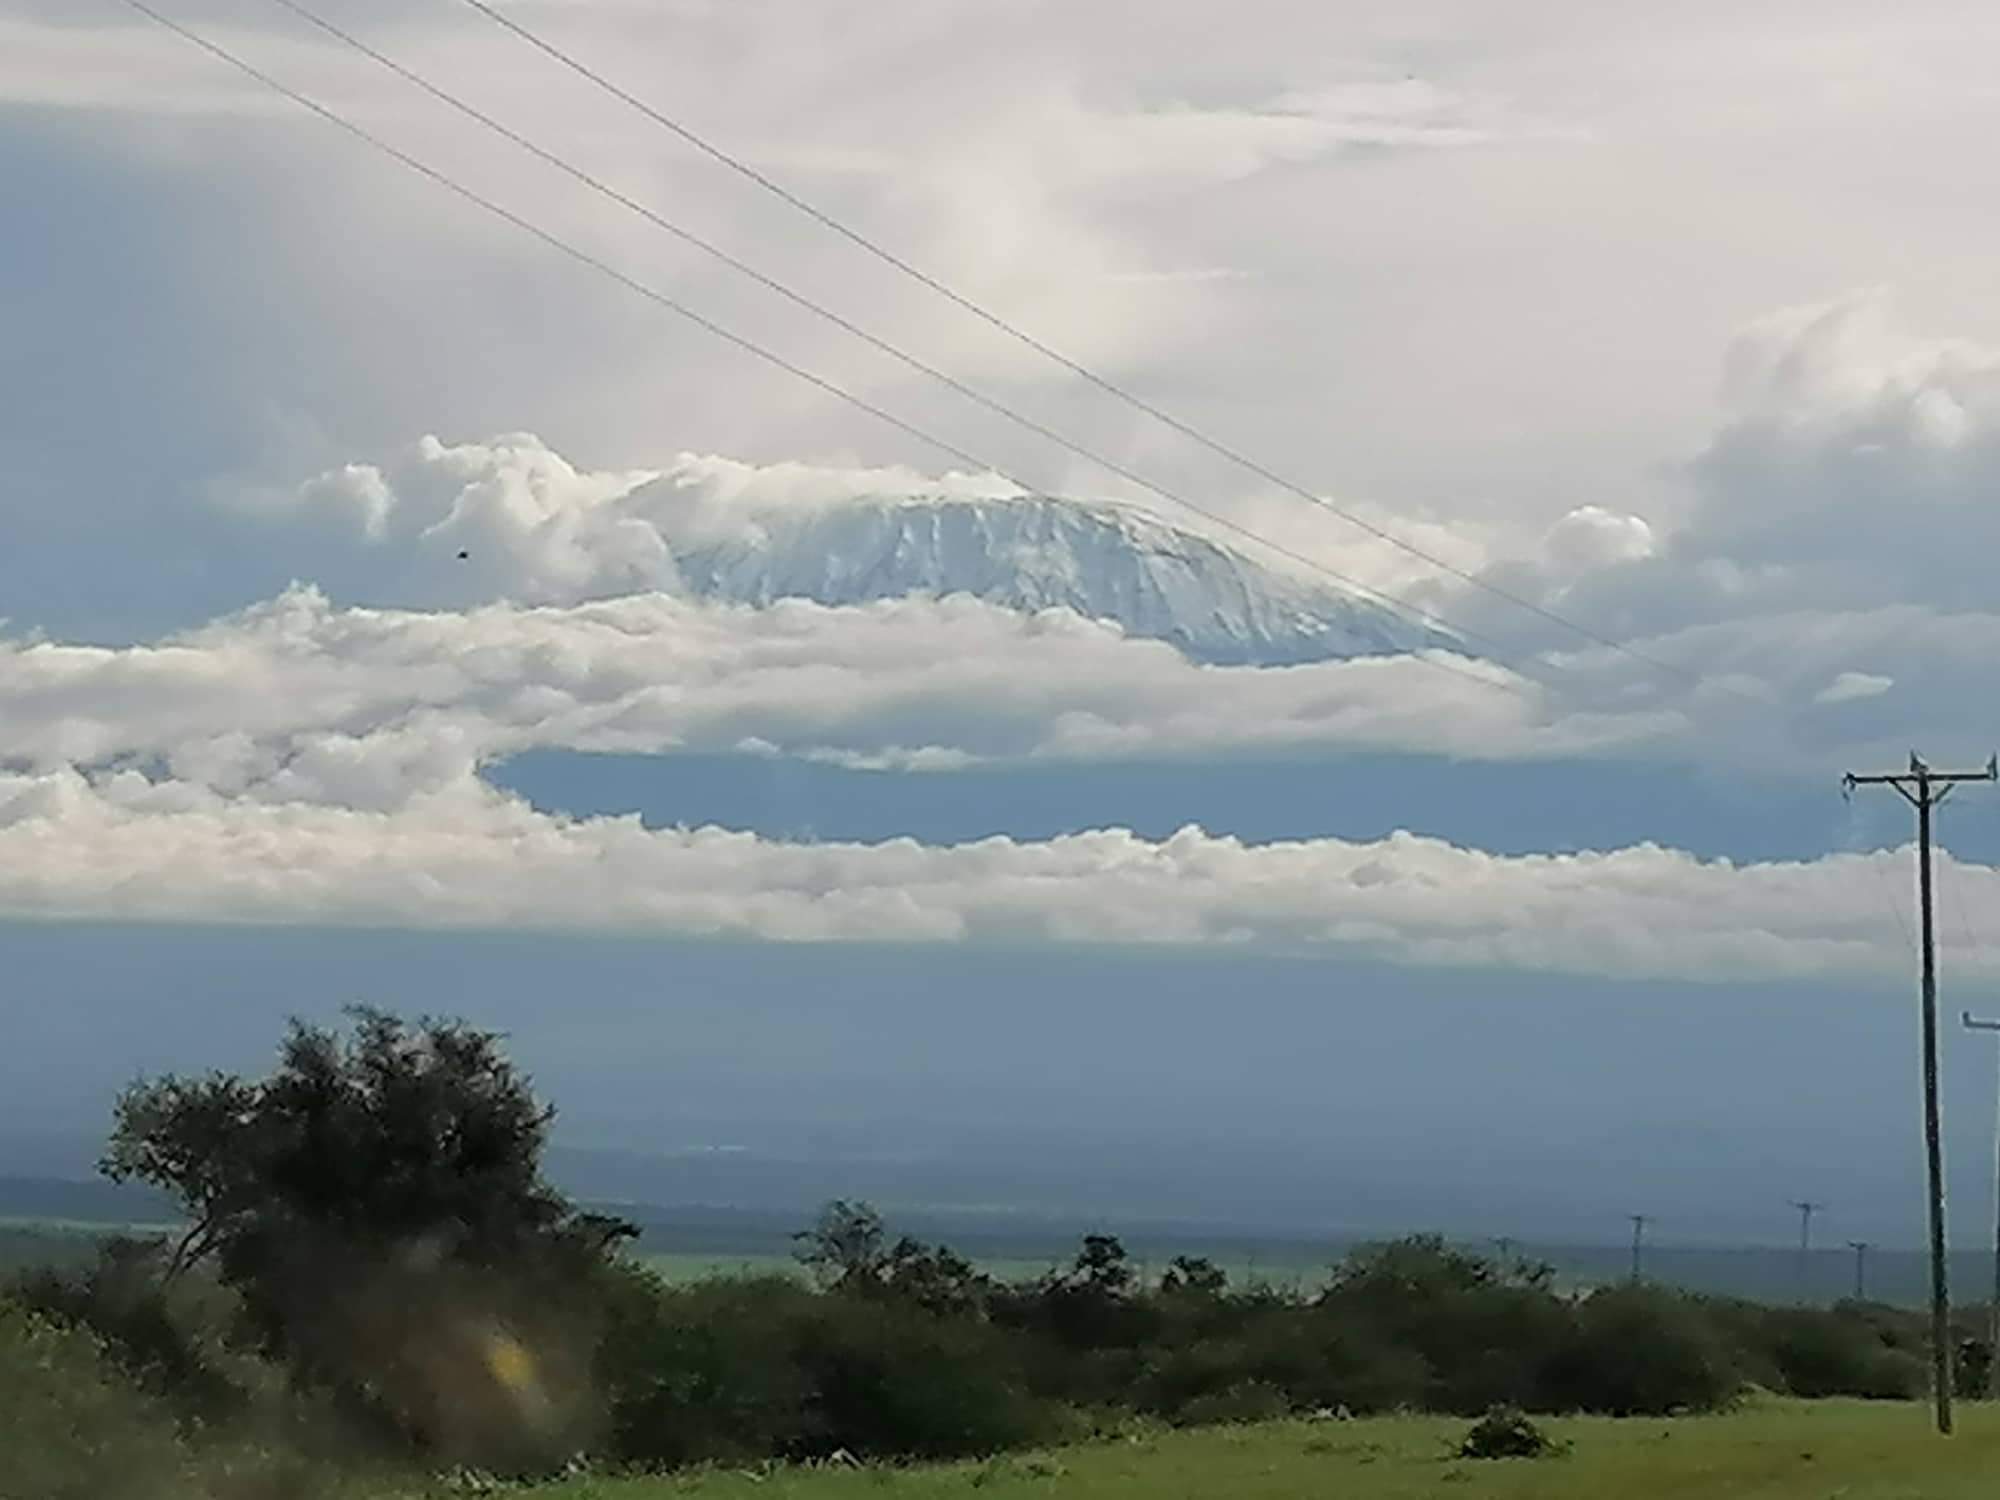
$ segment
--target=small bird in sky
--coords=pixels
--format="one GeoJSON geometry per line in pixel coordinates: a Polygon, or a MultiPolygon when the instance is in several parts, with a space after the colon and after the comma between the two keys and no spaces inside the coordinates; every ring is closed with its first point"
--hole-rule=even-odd
{"type": "Polygon", "coordinates": [[[457,552],[457,558],[462,561],[468,560],[470,555],[469,550],[462,549],[457,552]]]}

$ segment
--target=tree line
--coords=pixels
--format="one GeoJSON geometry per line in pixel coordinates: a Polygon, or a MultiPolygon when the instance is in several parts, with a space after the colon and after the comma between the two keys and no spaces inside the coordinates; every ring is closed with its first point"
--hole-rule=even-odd
{"type": "MultiPolygon", "coordinates": [[[[634,1225],[581,1210],[546,1182],[541,1163],[553,1116],[488,1031],[362,1010],[345,1033],[294,1024],[268,1077],[169,1077],[135,1083],[118,1101],[103,1170],[168,1192],[183,1211],[180,1232],[160,1240],[111,1242],[94,1266],[26,1273],[0,1297],[0,1390],[56,1447],[102,1425],[99,1456],[142,1438],[189,1463],[226,1447],[239,1475],[362,1462],[539,1473],[573,1462],[653,1467],[825,1456],[945,1456],[991,1453],[1143,1421],[1194,1424],[1405,1409],[1475,1414],[1497,1407],[1626,1415],[1717,1410],[1750,1390],[1907,1400],[1924,1392],[1922,1320],[1876,1304],[1775,1308],[1636,1285],[1564,1295],[1546,1265],[1472,1255],[1433,1238],[1412,1237],[1353,1252],[1313,1291],[1235,1285],[1208,1260],[1179,1256],[1148,1286],[1115,1236],[1084,1236],[1071,1263],[1025,1281],[999,1281],[948,1246],[895,1235],[868,1204],[833,1201],[797,1239],[804,1277],[749,1276],[670,1285],[633,1253],[634,1225]]],[[[1984,1383],[1978,1358],[1961,1361],[1969,1389],[1984,1383]]],[[[0,1493],[39,1494],[16,1476],[0,1493]]],[[[94,1469],[91,1495],[117,1493],[94,1469]]]]}

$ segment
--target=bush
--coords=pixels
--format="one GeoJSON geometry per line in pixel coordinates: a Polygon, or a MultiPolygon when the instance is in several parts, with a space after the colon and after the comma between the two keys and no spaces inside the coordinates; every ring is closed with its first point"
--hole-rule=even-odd
{"type": "MultiPolygon", "coordinates": [[[[1479,1258],[1455,1251],[1433,1237],[1418,1237],[1360,1252],[1341,1268],[1318,1309],[1346,1334],[1358,1334],[1372,1347],[1417,1355],[1427,1371],[1418,1387],[1400,1394],[1402,1401],[1428,1409],[1473,1414],[1500,1403],[1529,1404],[1537,1401],[1545,1369],[1572,1338],[1572,1316],[1536,1273],[1508,1273],[1479,1258]]],[[[1411,1368],[1405,1358],[1402,1379],[1407,1382],[1411,1368]]],[[[1377,1406],[1379,1397],[1360,1404],[1377,1406]]]]}
{"type": "Polygon", "coordinates": [[[858,1455],[903,1455],[934,1458],[989,1454],[1028,1444],[1054,1432],[1054,1412],[1025,1391],[1011,1339],[989,1325],[966,1319],[937,1318],[910,1306],[827,1299],[803,1328],[798,1352],[813,1389],[807,1447],[820,1453],[843,1448],[858,1455]]]}
{"type": "Polygon", "coordinates": [[[812,1292],[783,1277],[731,1279],[671,1289],[646,1272],[628,1268],[613,1291],[606,1332],[597,1352],[598,1383],[608,1405],[607,1448],[620,1461],[672,1467],[702,1461],[741,1463],[794,1451],[802,1444],[810,1385],[791,1353],[794,1332],[814,1301],[812,1292]]]}
{"type": "Polygon", "coordinates": [[[1662,1415],[1679,1410],[1714,1411],[1733,1403],[1745,1384],[1741,1368],[1710,1317],[1695,1299],[1651,1287],[1629,1286],[1595,1292],[1577,1308],[1575,1333],[1547,1368],[1543,1404],[1547,1409],[1603,1412],[1613,1415],[1662,1415]]]}
{"type": "Polygon", "coordinates": [[[1470,1459],[1539,1458],[1557,1455],[1567,1450],[1516,1407],[1495,1406],[1470,1431],[1458,1450],[1460,1457],[1470,1459]]]}
{"type": "Polygon", "coordinates": [[[859,1456],[943,1457],[988,1454],[1053,1435],[1060,1414],[1025,1388],[1016,1343],[1005,1331],[972,1318],[940,1317],[896,1300],[815,1293],[784,1278],[743,1279],[673,1289],[638,1271],[628,1272],[600,1352],[599,1373],[610,1407],[609,1452],[620,1461],[665,1465],[821,1456],[842,1449],[859,1456]]]}
{"type": "Polygon", "coordinates": [[[6,1440],[0,1443],[0,1494],[12,1500],[158,1500],[194,1494],[189,1456],[177,1438],[171,1415],[124,1379],[87,1331],[60,1326],[13,1303],[0,1300],[0,1410],[6,1414],[6,1440]]]}
{"type": "Polygon", "coordinates": [[[1203,1426],[1256,1423],[1276,1420],[1290,1414],[1292,1403],[1287,1391],[1277,1386],[1253,1379],[1241,1381],[1222,1390],[1193,1398],[1184,1404],[1174,1418],[1178,1426],[1203,1426]]]}
{"type": "Polygon", "coordinates": [[[1975,1338],[1965,1338],[1960,1341],[1953,1365],[1953,1382],[1955,1394],[1962,1399],[1982,1399],[1988,1395],[1994,1350],[1986,1340],[1975,1338]]]}
{"type": "Polygon", "coordinates": [[[1845,1396],[1890,1400],[1915,1399],[1927,1386],[1927,1374],[1921,1354],[1888,1348],[1865,1322],[1839,1312],[1780,1310],[1767,1314],[1767,1347],[1787,1393],[1806,1398],[1845,1396]]]}
{"type": "Polygon", "coordinates": [[[160,1275],[154,1245],[114,1239],[102,1245],[94,1266],[30,1270],[18,1278],[11,1296],[22,1307],[58,1325],[85,1330],[95,1337],[104,1355],[135,1383],[167,1404],[183,1424],[212,1426],[244,1416],[260,1371],[256,1363],[230,1351],[228,1336],[238,1308],[228,1291],[205,1279],[189,1277],[169,1286],[160,1275]]]}

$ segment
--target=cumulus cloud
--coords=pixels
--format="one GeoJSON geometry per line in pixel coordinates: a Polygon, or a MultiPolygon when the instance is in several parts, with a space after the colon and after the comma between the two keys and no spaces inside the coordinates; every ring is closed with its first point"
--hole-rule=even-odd
{"type": "Polygon", "coordinates": [[[1886,292],[1873,291],[1773,315],[1744,333],[1730,354],[1727,387],[1732,414],[1693,467],[1700,504],[1681,541],[1684,553],[1783,568],[1797,589],[1856,603],[1931,597],[1952,608],[1990,597],[1984,560],[2000,537],[2000,508],[1993,499],[2000,476],[2000,351],[1968,340],[1920,337],[1903,327],[1886,292]]]}
{"type": "Polygon", "coordinates": [[[676,587],[675,550],[758,537],[770,526],[837,506],[882,497],[995,498],[1019,493],[1009,482],[989,474],[932,476],[904,467],[857,468],[786,462],[760,465],[682,452],[654,470],[580,469],[532,434],[516,433],[481,442],[450,444],[428,435],[381,463],[349,463],[319,475],[290,493],[263,497],[259,507],[268,519],[288,518],[320,526],[391,559],[406,604],[466,597],[505,596],[537,602],[557,602],[676,587]]]}
{"type": "Polygon", "coordinates": [[[1557,703],[1540,685],[1488,665],[1440,654],[1316,663],[1284,669],[1198,667],[1173,650],[1057,609],[1023,615],[961,596],[834,608],[793,600],[762,609],[701,603],[654,592],[560,608],[493,604],[462,612],[341,609],[311,588],[297,588],[269,603],[151,645],[113,649],[30,641],[0,645],[0,757],[31,764],[161,761],[178,776],[231,794],[386,806],[445,784],[497,756],[533,747],[636,751],[756,749],[876,765],[948,766],[977,760],[1138,758],[1330,748],[1418,749],[1490,759],[1584,754],[1671,737],[1682,721],[1671,711],[1633,704],[1608,712],[1557,703]]]}
{"type": "MultiPolygon", "coordinates": [[[[1367,844],[1328,839],[1252,847],[1191,828],[1156,843],[1116,830],[1032,843],[999,838],[947,848],[902,841],[798,846],[716,829],[647,831],[633,817],[564,821],[466,781],[393,810],[252,802],[131,770],[92,777],[64,768],[0,777],[0,912],[15,917],[280,922],[635,932],[807,941],[1134,943],[1244,945],[1418,964],[1474,965],[1626,977],[1732,980],[1888,971],[1905,963],[1908,949],[1879,885],[1892,854],[1831,856],[1810,863],[1737,866],[1648,845],[1605,854],[1504,857],[1403,834],[1367,844]]],[[[1947,871],[1976,904],[2000,898],[2000,874],[1981,866],[1947,871]]],[[[1995,967],[1983,949],[1952,961],[1995,967]]]]}
{"type": "Polygon", "coordinates": [[[1826,705],[1860,701],[1879,696],[1894,687],[1894,679],[1889,676],[1850,671],[1841,673],[1816,695],[1814,701],[1826,705]]]}
{"type": "MultiPolygon", "coordinates": [[[[1688,501],[1667,525],[1593,505],[1573,509],[1531,547],[1499,545],[1486,578],[1612,635],[1637,641],[1704,632],[1719,624],[1746,638],[1758,630],[1782,637],[1803,621],[1825,622],[1844,612],[1866,619],[1891,610],[1943,619],[1987,612],[1993,599],[1989,560],[2000,540],[2000,349],[1968,339],[1923,337],[1907,329],[1886,291],[1870,290],[1761,317],[1734,339],[1724,363],[1722,420],[1683,471],[1688,501]]],[[[1562,632],[1489,598],[1458,592],[1444,608],[1485,628],[1512,627],[1540,646],[1563,646],[1562,632]]],[[[1833,662],[1827,703],[1879,694],[1890,672],[1890,652],[1873,661],[1833,662]]]]}
{"type": "Polygon", "coordinates": [[[1592,570],[1649,557],[1655,550],[1653,529],[1643,517],[1617,513],[1595,504],[1574,508],[1552,526],[1543,538],[1541,551],[1551,572],[1576,576],[1592,570]]]}

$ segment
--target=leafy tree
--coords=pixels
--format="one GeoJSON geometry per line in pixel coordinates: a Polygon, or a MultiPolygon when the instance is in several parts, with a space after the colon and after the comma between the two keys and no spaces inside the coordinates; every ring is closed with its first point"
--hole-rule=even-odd
{"type": "Polygon", "coordinates": [[[349,1037],[294,1022],[271,1075],[255,1081],[224,1074],[139,1081],[120,1097],[103,1171],[163,1189],[179,1203],[189,1224],[168,1256],[168,1282],[205,1263],[240,1293],[250,1326],[266,1351],[287,1361],[294,1378],[335,1391],[356,1413],[432,1450],[491,1454],[500,1433],[511,1456],[532,1415],[554,1444],[588,1400],[576,1377],[591,1331],[592,1280],[611,1242],[637,1231],[618,1221],[577,1214],[540,1174],[552,1114],[508,1060],[497,1036],[450,1020],[409,1024],[376,1009],[356,1009],[349,1037]]]}
{"type": "Polygon", "coordinates": [[[807,1268],[822,1289],[858,1290],[879,1282],[888,1260],[887,1232],[880,1214],[867,1202],[836,1199],[824,1204],[813,1226],[794,1235],[794,1257],[807,1268]]]}
{"type": "Polygon", "coordinates": [[[967,1314],[981,1310],[993,1287],[992,1280],[961,1255],[944,1245],[932,1246],[905,1236],[890,1251],[883,1266],[883,1289],[892,1296],[938,1315],[967,1314]]]}
{"type": "Polygon", "coordinates": [[[1172,1296],[1187,1296],[1213,1299],[1226,1295],[1228,1282],[1226,1273],[1208,1258],[1177,1255],[1171,1261],[1160,1283],[1161,1293],[1172,1296]]]}
{"type": "Polygon", "coordinates": [[[540,1161],[553,1111],[539,1102],[502,1052],[499,1037],[456,1022],[427,1020],[413,1027],[377,1009],[355,1009],[352,1040],[295,1021],[283,1045],[276,1073],[257,1083],[221,1073],[193,1081],[171,1076],[133,1084],[118,1100],[112,1141],[100,1165],[112,1179],[145,1181],[173,1195],[190,1223],[170,1261],[176,1274],[210,1255],[218,1256],[228,1280],[252,1280],[279,1242],[306,1233],[384,1245],[430,1240],[446,1255],[491,1256],[551,1233],[571,1219],[570,1205],[540,1178],[540,1161]]]}
{"type": "Polygon", "coordinates": [[[1088,1233],[1083,1239],[1081,1248],[1073,1263],[1069,1284],[1075,1289],[1104,1298],[1122,1297],[1132,1290],[1136,1275],[1128,1263],[1128,1253],[1118,1236],[1088,1233]]]}
{"type": "Polygon", "coordinates": [[[890,1246],[884,1221],[871,1204],[835,1199],[824,1206],[812,1227],[794,1235],[795,1255],[824,1291],[895,1298],[937,1314],[967,1313],[979,1309],[994,1284],[967,1259],[944,1245],[931,1245],[905,1235],[890,1246]]]}

